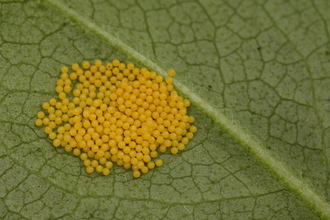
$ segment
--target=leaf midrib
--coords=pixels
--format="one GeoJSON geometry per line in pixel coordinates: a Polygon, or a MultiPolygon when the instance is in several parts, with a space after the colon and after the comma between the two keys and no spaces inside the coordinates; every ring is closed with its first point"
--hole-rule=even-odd
{"type": "MultiPolygon", "coordinates": [[[[249,152],[268,170],[274,174],[318,214],[325,219],[330,219],[330,205],[307,185],[308,184],[293,174],[293,172],[288,169],[287,166],[278,160],[267,151],[260,141],[245,131],[238,125],[234,124],[230,119],[203,99],[197,94],[192,91],[178,80],[175,80],[174,84],[177,90],[192,102],[192,104],[201,110],[204,114],[213,119],[213,120],[221,129],[227,133],[236,141],[249,152]]],[[[157,64],[122,41],[108,32],[88,18],[82,16],[78,13],[57,0],[45,0],[50,4],[79,24],[80,24],[82,28],[90,31],[107,42],[112,46],[125,54],[132,59],[137,61],[143,65],[163,76],[167,75],[166,71],[157,64]]]]}

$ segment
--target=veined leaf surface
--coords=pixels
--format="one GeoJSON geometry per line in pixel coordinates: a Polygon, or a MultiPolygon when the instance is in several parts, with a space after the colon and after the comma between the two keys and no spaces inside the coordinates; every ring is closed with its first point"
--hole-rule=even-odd
{"type": "Polygon", "coordinates": [[[12,1],[0,0],[0,116],[0,135],[0,217],[6,219],[234,219],[329,219],[329,149],[330,63],[329,32],[330,6],[327,0],[307,1],[220,1],[216,0],[166,1],[143,0],[139,1],[71,0],[32,0],[12,1]],[[193,102],[190,113],[196,117],[196,124],[199,129],[196,136],[183,152],[177,155],[163,154],[164,165],[135,180],[128,171],[115,166],[107,177],[98,174],[86,175],[80,159],[59,149],[55,149],[41,129],[34,126],[35,115],[40,109],[41,103],[55,96],[55,82],[58,77],[60,67],[85,60],[111,60],[117,58],[124,61],[131,61],[154,70],[164,75],[167,69],[174,68],[178,73],[175,77],[177,90],[193,102]]]}

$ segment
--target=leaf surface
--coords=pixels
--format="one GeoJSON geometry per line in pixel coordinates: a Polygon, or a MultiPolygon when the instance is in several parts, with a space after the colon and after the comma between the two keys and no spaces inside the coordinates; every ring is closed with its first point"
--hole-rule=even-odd
{"type": "Polygon", "coordinates": [[[327,0],[309,1],[225,1],[210,0],[190,1],[156,1],[52,0],[42,1],[0,1],[0,116],[0,136],[0,217],[7,219],[47,219],[51,218],[72,219],[161,219],[330,219],[328,187],[329,165],[329,88],[329,4],[327,0]],[[183,152],[177,155],[164,154],[160,156],[165,164],[138,179],[133,179],[130,172],[114,166],[111,175],[106,177],[96,174],[86,174],[79,159],[53,147],[42,130],[34,126],[35,115],[40,109],[41,103],[55,95],[55,82],[58,77],[60,67],[85,60],[111,60],[116,58],[125,61],[133,61],[165,75],[168,68],[175,68],[178,73],[175,77],[177,90],[194,103],[189,112],[195,116],[198,129],[196,136],[183,152]]]}

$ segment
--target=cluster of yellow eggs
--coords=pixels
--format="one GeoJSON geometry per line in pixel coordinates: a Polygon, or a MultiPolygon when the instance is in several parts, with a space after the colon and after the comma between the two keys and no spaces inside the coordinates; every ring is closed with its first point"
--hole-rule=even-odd
{"type": "Polygon", "coordinates": [[[197,130],[196,126],[190,124],[194,122],[194,116],[187,116],[187,108],[190,104],[189,100],[183,98],[173,89],[173,78],[175,71],[170,69],[166,78],[151,71],[146,68],[136,68],[133,63],[125,64],[116,59],[104,65],[101,60],[96,60],[92,66],[88,61],[84,61],[81,66],[76,63],[71,66],[71,72],[67,66],[62,67],[60,77],[57,81],[56,91],[59,98],[53,98],[42,104],[43,111],[38,112],[35,124],[39,126],[45,125],[44,131],[52,140],[55,147],[61,146],[68,152],[80,157],[86,167],[86,172],[91,173],[95,171],[108,175],[114,163],[127,169],[132,169],[134,178],[140,177],[141,173],[147,173],[150,169],[163,164],[162,159],[156,159],[160,151],[165,153],[169,147],[172,154],[176,154],[180,151],[185,149],[185,145],[191,140],[197,130]]]}

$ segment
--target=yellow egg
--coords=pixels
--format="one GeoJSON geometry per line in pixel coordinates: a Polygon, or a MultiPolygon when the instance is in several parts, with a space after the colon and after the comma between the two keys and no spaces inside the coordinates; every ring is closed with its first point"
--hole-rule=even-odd
{"type": "Polygon", "coordinates": [[[187,115],[187,109],[190,105],[190,101],[180,96],[173,86],[173,77],[176,73],[174,69],[169,69],[165,78],[153,71],[149,71],[146,67],[138,68],[132,63],[125,64],[116,59],[110,62],[104,63],[100,60],[95,60],[93,65],[88,61],[83,61],[81,67],[77,62],[71,65],[72,72],[67,66],[61,67],[61,73],[56,83],[55,90],[58,94],[58,98],[53,98],[42,104],[43,111],[37,112],[36,126],[45,126],[44,131],[53,142],[54,147],[63,146],[64,150],[80,158],[86,168],[87,173],[99,172],[106,176],[110,174],[113,163],[133,171],[133,176],[136,178],[163,164],[162,160],[157,158],[159,154],[165,152],[169,149],[172,154],[176,154],[183,150],[192,138],[197,130],[196,125],[191,125],[196,119],[192,116],[187,115]]]}

